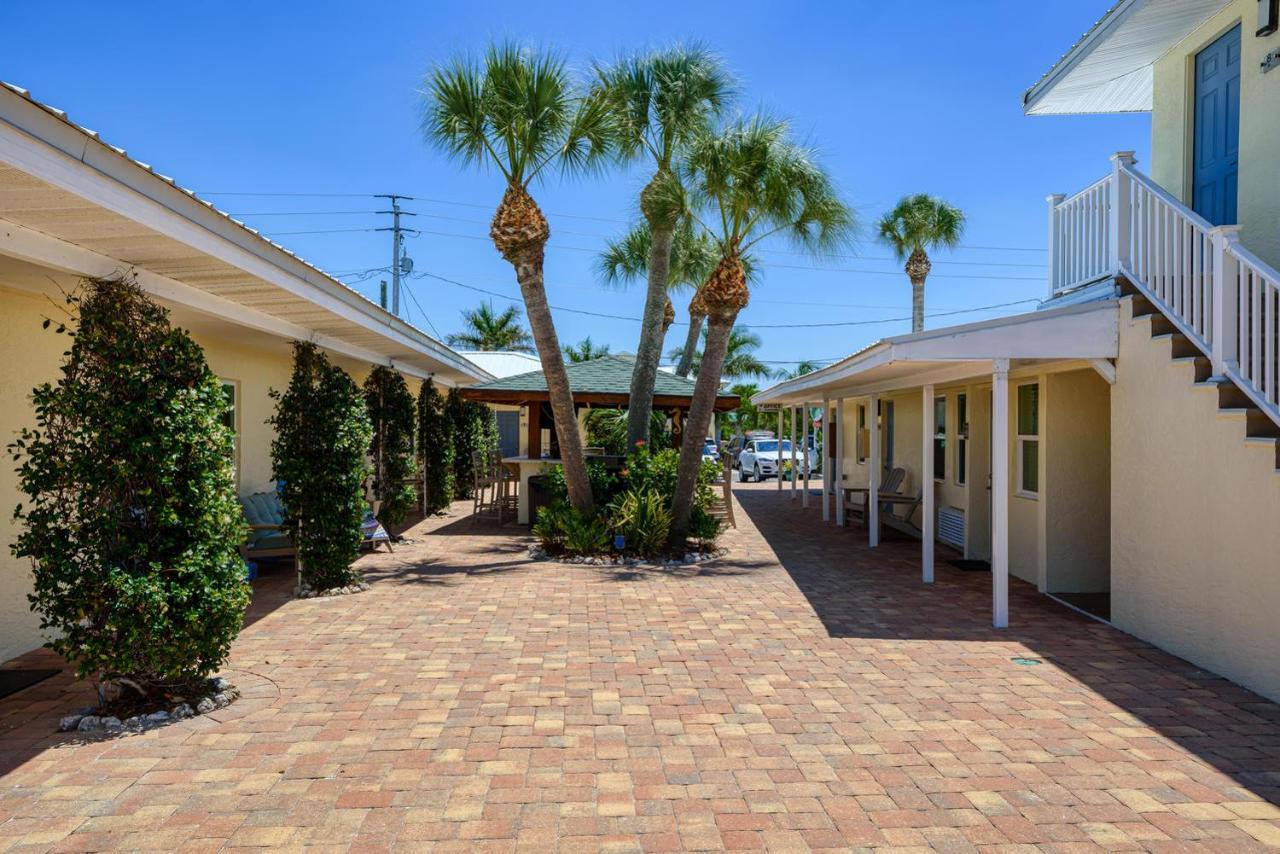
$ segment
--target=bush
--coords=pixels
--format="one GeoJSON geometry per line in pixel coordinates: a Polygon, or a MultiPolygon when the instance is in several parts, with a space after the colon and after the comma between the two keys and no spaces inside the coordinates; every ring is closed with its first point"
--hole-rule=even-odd
{"type": "Polygon", "coordinates": [[[706,549],[713,547],[723,528],[722,521],[713,516],[703,507],[695,506],[691,513],[688,534],[690,538],[706,549]]]}
{"type": "Polygon", "coordinates": [[[610,541],[609,526],[605,519],[595,516],[581,514],[564,500],[558,499],[540,509],[530,531],[547,552],[553,554],[565,553],[584,556],[597,555],[608,549],[610,541]]]}
{"type": "Polygon", "coordinates": [[[33,559],[33,592],[28,598],[52,638],[47,645],[74,665],[79,678],[133,683],[145,692],[188,685],[220,668],[240,628],[250,592],[239,550],[246,530],[234,486],[234,433],[224,422],[229,410],[221,384],[206,364],[202,350],[185,332],[171,327],[166,313],[129,280],[87,280],[80,292],[67,296],[72,331],[60,322],[55,330],[73,337],[56,384],[45,383],[33,389],[36,429],[23,429],[9,448],[17,464],[18,486],[28,500],[14,511],[21,530],[11,549],[15,556],[33,559]]]}
{"type": "Polygon", "coordinates": [[[373,462],[372,496],[381,502],[377,518],[385,524],[399,525],[416,503],[415,489],[411,481],[417,472],[414,450],[415,418],[415,405],[404,378],[397,372],[385,366],[375,365],[364,384],[365,407],[374,432],[368,453],[373,462]]]}
{"type": "Polygon", "coordinates": [[[427,513],[437,513],[446,510],[454,500],[455,455],[453,421],[446,414],[444,397],[437,391],[432,380],[428,379],[423,383],[418,399],[419,450],[422,460],[427,513]]]}
{"type": "Polygon", "coordinates": [[[445,411],[452,424],[455,451],[454,466],[454,491],[458,498],[472,498],[475,475],[473,457],[476,451],[489,452],[498,446],[498,434],[496,417],[491,409],[484,404],[463,399],[455,387],[450,390],[446,400],[445,411]]]}
{"type": "Polygon", "coordinates": [[[344,587],[359,580],[352,567],[362,542],[361,525],[366,509],[363,484],[367,471],[365,455],[374,434],[359,388],[345,372],[332,364],[312,343],[294,342],[294,373],[286,391],[271,390],[271,396],[277,401],[276,412],[269,422],[278,434],[272,443],[273,475],[281,488],[285,528],[298,552],[304,581],[317,590],[344,587]]]}
{"type": "Polygon", "coordinates": [[[664,548],[667,542],[672,518],[669,499],[656,491],[631,489],[617,497],[609,509],[612,524],[615,532],[624,536],[626,548],[646,557],[654,556],[664,548]]]}
{"type": "MultiPolygon", "coordinates": [[[[620,488],[620,479],[601,461],[588,461],[587,468],[589,481],[596,506],[604,506],[611,502],[620,488]]],[[[562,466],[555,466],[546,472],[546,487],[551,498],[567,500],[567,486],[565,482],[562,466]]]]}
{"type": "MultiPolygon", "coordinates": [[[[622,479],[626,488],[641,491],[656,491],[665,498],[669,506],[674,497],[678,475],[679,449],[668,448],[653,452],[646,446],[641,446],[628,456],[622,474],[622,479]]],[[[712,487],[719,473],[719,466],[714,463],[706,462],[700,468],[695,494],[695,505],[706,509],[714,499],[714,491],[712,487]]]]}
{"type": "Polygon", "coordinates": [[[567,501],[560,499],[543,506],[537,512],[536,517],[531,527],[531,533],[539,542],[548,553],[558,553],[564,549],[566,517],[570,509],[567,501]]]}

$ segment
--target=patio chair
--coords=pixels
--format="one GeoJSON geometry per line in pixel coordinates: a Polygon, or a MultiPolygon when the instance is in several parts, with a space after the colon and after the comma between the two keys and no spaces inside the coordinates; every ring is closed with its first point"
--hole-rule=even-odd
{"type": "Polygon", "coordinates": [[[273,491],[255,493],[239,498],[249,529],[249,536],[241,547],[241,555],[248,561],[273,557],[292,557],[296,565],[296,551],[289,537],[283,530],[283,510],[278,493],[273,491]]]}
{"type": "MultiPolygon", "coordinates": [[[[852,513],[862,519],[865,526],[867,500],[869,496],[869,487],[844,488],[844,504],[846,512],[846,524],[848,519],[848,514],[852,513]]],[[[899,467],[895,467],[882,473],[882,478],[878,491],[881,495],[894,494],[900,488],[906,477],[906,469],[899,467]]]]}
{"type": "Polygon", "coordinates": [[[478,450],[472,453],[473,491],[473,515],[493,512],[497,510],[496,497],[498,483],[495,471],[490,460],[490,454],[484,451],[478,450]]]}
{"type": "Polygon", "coordinates": [[[377,545],[381,543],[386,545],[389,552],[394,552],[391,537],[384,527],[378,520],[371,508],[367,508],[361,526],[363,541],[362,545],[369,545],[372,551],[376,551],[377,545]]]}

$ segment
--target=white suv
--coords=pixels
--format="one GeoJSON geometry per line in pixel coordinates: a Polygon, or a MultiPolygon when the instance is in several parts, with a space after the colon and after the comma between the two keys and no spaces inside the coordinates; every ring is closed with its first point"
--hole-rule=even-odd
{"type": "MultiPolygon", "coordinates": [[[[792,451],[790,439],[761,438],[748,441],[739,455],[737,465],[743,482],[754,479],[758,481],[778,475],[781,465],[789,465],[792,451]]],[[[812,465],[813,461],[809,454],[805,453],[803,448],[796,447],[796,459],[799,475],[803,476],[807,466],[812,465]]]]}

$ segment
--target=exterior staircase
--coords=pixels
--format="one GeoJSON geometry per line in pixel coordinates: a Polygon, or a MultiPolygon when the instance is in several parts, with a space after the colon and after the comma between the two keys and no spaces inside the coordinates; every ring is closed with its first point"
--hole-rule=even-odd
{"type": "Polygon", "coordinates": [[[1240,420],[1246,443],[1271,446],[1275,466],[1280,472],[1280,273],[1239,245],[1238,226],[1213,226],[1135,169],[1131,151],[1112,156],[1113,173],[1070,197],[1050,196],[1050,299],[1067,299],[1113,280],[1133,302],[1133,319],[1150,318],[1152,339],[1169,339],[1173,360],[1192,364],[1197,388],[1216,395],[1220,417],[1240,420]]]}

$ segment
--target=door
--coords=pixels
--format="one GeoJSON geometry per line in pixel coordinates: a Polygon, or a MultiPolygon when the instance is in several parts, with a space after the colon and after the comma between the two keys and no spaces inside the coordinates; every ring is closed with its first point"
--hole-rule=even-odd
{"type": "Polygon", "coordinates": [[[1239,140],[1241,27],[1237,26],[1197,54],[1195,61],[1194,128],[1193,135],[1193,209],[1214,225],[1235,224],[1237,219],[1239,140]]]}
{"type": "Polygon", "coordinates": [[[500,453],[504,457],[513,457],[519,455],[519,435],[520,415],[519,411],[511,410],[501,410],[496,412],[500,453]]]}

